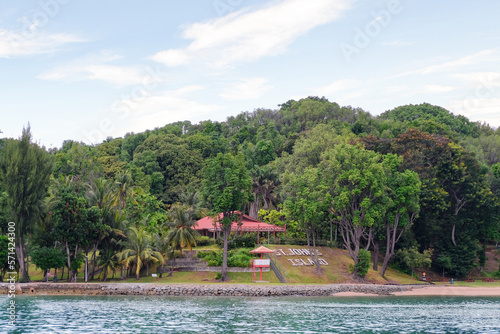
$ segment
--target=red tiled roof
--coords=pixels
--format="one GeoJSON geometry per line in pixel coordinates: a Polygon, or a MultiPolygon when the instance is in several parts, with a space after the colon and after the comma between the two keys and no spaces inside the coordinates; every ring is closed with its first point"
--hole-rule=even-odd
{"type": "MultiPolygon", "coordinates": [[[[286,231],[286,228],[261,222],[247,215],[243,214],[242,217],[242,224],[239,229],[239,231],[246,232],[284,232],[286,231]]],[[[211,216],[207,216],[197,221],[195,225],[195,230],[199,231],[203,230],[214,231],[214,222],[211,216]]],[[[231,230],[236,231],[238,227],[237,222],[233,222],[231,230]]],[[[216,224],[217,231],[221,231],[218,221],[216,224]]]]}

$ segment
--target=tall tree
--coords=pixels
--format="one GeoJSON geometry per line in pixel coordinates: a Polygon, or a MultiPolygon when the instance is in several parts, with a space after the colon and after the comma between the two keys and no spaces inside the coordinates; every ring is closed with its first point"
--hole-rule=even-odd
{"type": "Polygon", "coordinates": [[[216,157],[208,160],[202,171],[203,175],[202,188],[201,193],[214,219],[214,224],[218,223],[222,232],[222,238],[224,246],[221,279],[225,281],[229,280],[227,273],[227,255],[228,251],[229,237],[231,232],[233,221],[241,221],[240,216],[236,211],[241,209],[250,199],[252,182],[245,165],[244,157],[240,155],[235,157],[229,153],[225,154],[219,153],[216,157]]]}
{"type": "Polygon", "coordinates": [[[272,166],[263,166],[261,167],[256,167],[251,171],[252,181],[252,190],[254,201],[250,203],[249,215],[254,219],[258,219],[258,214],[262,204],[265,211],[268,210],[272,207],[272,203],[276,203],[276,199],[274,192],[279,183],[278,173],[272,166]]]}
{"type": "MultiPolygon", "coordinates": [[[[324,180],[327,184],[329,193],[331,197],[331,211],[339,222],[341,233],[345,246],[354,262],[357,263],[359,250],[363,246],[362,241],[366,240],[366,250],[370,246],[372,235],[372,227],[382,220],[385,215],[387,203],[385,190],[387,182],[383,166],[381,155],[358,146],[350,145],[340,145],[331,150],[326,152],[320,165],[324,180]]],[[[353,275],[357,276],[356,269],[353,275]]]]}
{"type": "Polygon", "coordinates": [[[287,198],[284,204],[288,216],[299,222],[300,226],[305,230],[307,238],[307,243],[311,257],[316,266],[317,273],[319,276],[322,272],[317,254],[316,245],[316,236],[320,223],[327,220],[328,205],[330,196],[324,196],[327,188],[321,179],[318,168],[308,167],[300,174],[291,174],[287,173],[284,177],[284,190],[287,198]],[[312,250],[311,247],[311,238],[312,240],[312,250]]]}
{"type": "Polygon", "coordinates": [[[8,195],[7,204],[11,213],[11,218],[15,224],[16,228],[16,250],[21,273],[21,279],[24,281],[29,281],[29,276],[28,269],[24,262],[27,257],[25,250],[26,236],[31,232],[35,224],[39,220],[41,209],[43,206],[43,200],[46,195],[53,164],[50,156],[45,149],[32,142],[32,137],[29,124],[26,129],[23,128],[22,135],[19,140],[10,140],[7,145],[2,163],[1,162],[0,174],[5,190],[8,195]]]}
{"type": "Polygon", "coordinates": [[[407,170],[399,173],[398,168],[403,159],[393,154],[384,155],[385,168],[387,179],[387,188],[389,201],[388,206],[388,210],[384,220],[384,227],[386,230],[386,250],[381,270],[381,275],[384,276],[390,260],[395,256],[395,246],[401,237],[411,226],[420,210],[419,199],[421,184],[417,173],[407,170]]]}

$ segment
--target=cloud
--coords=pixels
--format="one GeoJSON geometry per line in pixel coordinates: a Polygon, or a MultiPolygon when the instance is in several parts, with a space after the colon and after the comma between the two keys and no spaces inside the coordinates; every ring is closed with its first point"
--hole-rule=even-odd
{"type": "Polygon", "coordinates": [[[84,42],[85,40],[75,35],[63,33],[51,34],[41,32],[33,36],[29,36],[20,31],[0,29],[0,58],[9,58],[19,56],[27,56],[41,54],[52,53],[56,51],[63,45],[71,43],[84,42]]]}
{"type": "Polygon", "coordinates": [[[462,99],[452,100],[449,105],[449,110],[452,110],[456,114],[464,115],[473,121],[477,121],[486,122],[497,127],[500,123],[500,98],[490,97],[479,98],[479,97],[470,96],[462,99]]]}
{"type": "Polygon", "coordinates": [[[382,42],[381,45],[388,46],[406,46],[413,45],[416,43],[408,41],[404,41],[400,39],[397,40],[382,42]]]}
{"type": "Polygon", "coordinates": [[[210,65],[217,67],[227,66],[240,62],[254,61],[267,56],[282,54],[291,43],[300,36],[304,35],[314,28],[338,19],[350,7],[354,0],[317,0],[313,1],[293,0],[276,1],[256,11],[241,10],[223,17],[200,23],[195,23],[188,26],[182,31],[182,38],[193,41],[185,48],[168,50],[159,52],[153,55],[152,59],[168,66],[177,66],[186,64],[196,59],[200,59],[210,65]]]}
{"type": "Polygon", "coordinates": [[[453,88],[455,87],[440,85],[426,85],[423,90],[423,92],[428,93],[442,93],[449,92],[455,89],[453,88]]]}
{"type": "Polygon", "coordinates": [[[490,63],[497,63],[500,59],[500,50],[486,49],[466,56],[451,60],[444,61],[431,65],[427,66],[414,70],[408,71],[397,75],[394,77],[400,77],[410,75],[424,75],[442,72],[447,72],[454,71],[455,73],[459,71],[464,71],[468,68],[472,68],[477,65],[481,64],[490,63]]]}
{"type": "Polygon", "coordinates": [[[143,83],[147,78],[148,74],[135,67],[110,65],[110,63],[123,57],[116,55],[103,53],[105,54],[95,55],[76,60],[65,65],[54,68],[37,76],[40,79],[54,81],[71,81],[98,80],[120,85],[133,85],[143,83]]]}
{"type": "Polygon", "coordinates": [[[331,98],[335,101],[342,104],[345,103],[349,104],[353,103],[352,101],[363,96],[365,96],[374,89],[372,87],[377,84],[373,79],[361,80],[350,78],[345,78],[336,80],[329,84],[324,86],[318,87],[312,89],[311,94],[321,96],[326,96],[331,98]]]}
{"type": "Polygon", "coordinates": [[[112,109],[120,113],[131,127],[137,129],[139,128],[143,130],[156,127],[162,124],[183,120],[191,120],[197,116],[209,114],[222,109],[217,105],[200,103],[190,98],[190,93],[201,91],[204,87],[197,85],[190,85],[174,90],[165,91],[154,95],[149,94],[137,99],[130,98],[121,100],[113,104],[112,109]]]}
{"type": "Polygon", "coordinates": [[[273,88],[267,84],[268,80],[264,78],[258,77],[254,77],[256,78],[243,79],[238,83],[233,84],[222,93],[219,95],[222,97],[229,100],[244,100],[255,99],[260,97],[266,92],[273,88]]]}

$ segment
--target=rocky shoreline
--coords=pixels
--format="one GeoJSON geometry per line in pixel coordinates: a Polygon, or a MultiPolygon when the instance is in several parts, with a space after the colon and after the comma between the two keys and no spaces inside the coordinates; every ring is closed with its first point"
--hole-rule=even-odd
{"type": "MultiPolygon", "coordinates": [[[[39,295],[156,295],[179,296],[245,296],[249,297],[296,296],[333,296],[338,293],[343,294],[348,293],[378,295],[392,295],[399,292],[407,291],[417,288],[425,287],[425,285],[402,286],[396,285],[354,284],[314,285],[288,285],[236,284],[219,284],[205,285],[181,284],[126,283],[15,283],[16,294],[39,295]]],[[[7,294],[9,290],[9,283],[0,283],[0,294],[7,294]]]]}

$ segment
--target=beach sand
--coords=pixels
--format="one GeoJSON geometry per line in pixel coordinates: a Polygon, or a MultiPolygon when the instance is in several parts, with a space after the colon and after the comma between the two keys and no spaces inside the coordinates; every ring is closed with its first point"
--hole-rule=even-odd
{"type": "Polygon", "coordinates": [[[411,290],[393,293],[393,295],[400,296],[446,296],[483,297],[487,296],[492,297],[500,297],[500,287],[464,287],[449,285],[437,285],[421,288],[415,288],[411,290]]]}

